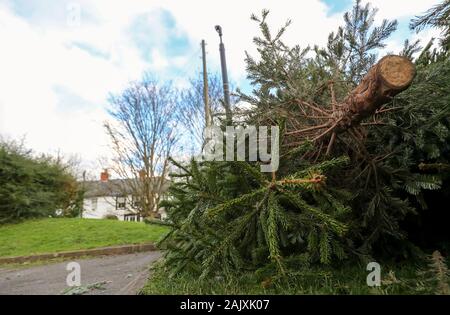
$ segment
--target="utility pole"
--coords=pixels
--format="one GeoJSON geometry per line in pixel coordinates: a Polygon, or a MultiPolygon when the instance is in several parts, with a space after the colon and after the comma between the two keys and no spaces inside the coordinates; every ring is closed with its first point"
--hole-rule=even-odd
{"type": "Polygon", "coordinates": [[[216,25],[214,29],[218,32],[220,39],[220,43],[219,47],[221,63],[222,77],[223,82],[224,98],[224,104],[226,116],[227,123],[231,123],[232,119],[232,117],[230,105],[230,95],[228,78],[225,54],[225,49],[224,45],[222,41],[222,29],[220,25],[216,25]]]}
{"type": "Polygon", "coordinates": [[[203,72],[203,93],[204,99],[205,121],[205,127],[210,127],[212,124],[211,110],[209,105],[208,84],[208,80],[206,62],[205,40],[202,40],[201,43],[202,50],[203,72]]]}

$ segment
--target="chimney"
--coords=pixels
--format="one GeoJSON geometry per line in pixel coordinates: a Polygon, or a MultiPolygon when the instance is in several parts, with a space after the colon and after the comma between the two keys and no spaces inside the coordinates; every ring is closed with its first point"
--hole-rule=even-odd
{"type": "Polygon", "coordinates": [[[100,181],[105,182],[107,182],[109,179],[109,174],[106,168],[102,173],[101,171],[100,177],[100,181]]]}

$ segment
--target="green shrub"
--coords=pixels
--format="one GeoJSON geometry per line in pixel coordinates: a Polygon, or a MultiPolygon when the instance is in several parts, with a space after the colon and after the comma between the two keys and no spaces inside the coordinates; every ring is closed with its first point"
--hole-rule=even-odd
{"type": "Polygon", "coordinates": [[[59,160],[48,156],[42,156],[36,157],[32,155],[31,151],[24,149],[22,145],[18,145],[14,143],[0,142],[0,224],[6,222],[17,221],[23,219],[42,217],[69,216],[78,216],[81,208],[82,194],[73,175],[68,171],[68,167],[59,160]]]}
{"type": "Polygon", "coordinates": [[[110,214],[105,215],[103,218],[109,220],[119,220],[119,219],[116,215],[110,214]]]}

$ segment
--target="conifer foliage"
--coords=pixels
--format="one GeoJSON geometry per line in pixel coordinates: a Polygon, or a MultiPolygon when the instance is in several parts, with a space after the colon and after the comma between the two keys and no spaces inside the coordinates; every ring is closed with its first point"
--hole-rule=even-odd
{"type": "MultiPolygon", "coordinates": [[[[397,26],[396,21],[385,21],[374,27],[375,10],[357,0],[352,10],[344,16],[345,25],[329,36],[327,47],[288,47],[281,38],[289,26],[290,20],[274,35],[267,24],[269,11],[251,17],[260,26],[261,36],[253,38],[259,55],[246,57],[248,77],[254,86],[252,95],[240,94],[240,99],[254,105],[253,109],[235,121],[245,125],[265,126],[276,125],[280,127],[280,166],[277,172],[269,174],[259,172],[259,162],[192,162],[183,164],[172,161],[179,171],[174,173],[169,198],[160,205],[166,208],[173,229],[160,244],[167,248],[165,264],[173,274],[186,271],[205,277],[274,266],[279,274],[291,273],[289,261],[295,260],[303,264],[327,264],[338,260],[405,254],[411,243],[402,225],[405,219],[415,216],[419,218],[428,203],[424,191],[438,191],[443,196],[448,193],[450,118],[449,97],[450,67],[447,48],[431,52],[429,44],[414,62],[418,72],[410,88],[396,96],[373,114],[331,139],[334,147],[329,151],[317,135],[322,133],[321,118],[332,113],[376,61],[376,49],[384,47],[384,42],[397,26]]],[[[402,54],[411,60],[418,49],[418,43],[407,43],[402,54]]]]}
{"type": "Polygon", "coordinates": [[[350,209],[333,195],[326,185],[326,174],[328,170],[344,165],[348,162],[347,158],[341,157],[304,167],[285,177],[278,179],[260,173],[259,169],[247,162],[208,162],[200,163],[192,160],[188,167],[175,163],[182,170],[182,174],[173,174],[178,180],[170,188],[172,199],[163,203],[170,215],[174,228],[163,242],[168,246],[166,262],[177,266],[176,271],[187,269],[200,273],[205,276],[214,270],[230,271],[240,269],[255,268],[271,261],[275,262],[280,272],[285,272],[282,257],[295,253],[305,253],[309,260],[328,264],[334,256],[339,259],[345,258],[346,254],[342,240],[348,228],[343,222],[350,209]]]}

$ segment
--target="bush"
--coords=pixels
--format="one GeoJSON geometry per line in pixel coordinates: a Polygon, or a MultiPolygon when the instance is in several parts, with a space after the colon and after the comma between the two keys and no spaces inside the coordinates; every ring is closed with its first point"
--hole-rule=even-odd
{"type": "Polygon", "coordinates": [[[72,174],[68,171],[68,167],[59,160],[49,156],[41,156],[37,157],[33,156],[30,150],[24,149],[23,145],[19,145],[15,143],[8,143],[4,141],[0,143],[0,224],[6,222],[17,221],[23,219],[42,217],[69,216],[77,216],[81,207],[81,203],[83,198],[82,193],[79,189],[76,180],[72,174]]]}
{"type": "Polygon", "coordinates": [[[109,220],[118,220],[118,217],[116,215],[110,214],[105,215],[103,218],[109,220]]]}
{"type": "Polygon", "coordinates": [[[144,221],[144,223],[151,225],[157,225],[168,226],[172,226],[172,224],[171,223],[160,219],[150,218],[145,218],[144,221]]]}

